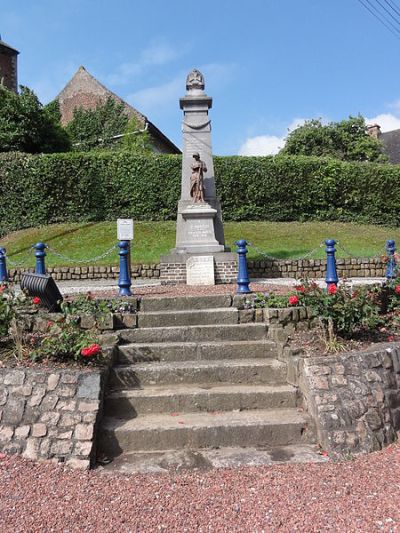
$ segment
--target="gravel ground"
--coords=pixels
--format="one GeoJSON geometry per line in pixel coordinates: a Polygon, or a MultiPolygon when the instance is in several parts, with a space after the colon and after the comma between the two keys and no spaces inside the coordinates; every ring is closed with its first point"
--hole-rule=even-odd
{"type": "Polygon", "coordinates": [[[206,472],[190,472],[172,475],[126,475],[110,474],[99,471],[83,472],[73,471],[51,463],[33,463],[16,456],[0,455],[0,529],[1,533],[18,532],[153,532],[159,531],[178,532],[214,532],[335,531],[348,532],[397,531],[400,526],[400,445],[394,445],[382,451],[343,462],[230,469],[218,469],[206,472]]]}
{"type": "MultiPolygon", "coordinates": [[[[188,286],[184,284],[180,285],[160,285],[141,287],[132,287],[131,289],[134,296],[147,296],[151,297],[164,296],[197,296],[217,294],[236,294],[236,284],[231,284],[208,286],[188,286]]],[[[251,292],[273,292],[276,294],[286,294],[294,289],[288,285],[257,283],[250,283],[251,292]]],[[[111,298],[118,297],[118,288],[110,290],[105,289],[97,291],[95,287],[90,291],[95,297],[102,298],[111,298]]],[[[64,294],[73,294],[72,290],[69,293],[67,287],[63,289],[64,294]]]]}

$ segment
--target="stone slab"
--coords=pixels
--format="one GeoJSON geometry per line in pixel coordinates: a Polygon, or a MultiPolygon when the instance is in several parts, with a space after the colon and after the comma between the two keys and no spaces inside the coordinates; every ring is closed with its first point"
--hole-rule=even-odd
{"type": "Polygon", "coordinates": [[[195,257],[189,257],[186,262],[186,279],[187,285],[203,286],[204,285],[215,285],[214,264],[214,258],[211,256],[197,256],[195,257]]]}

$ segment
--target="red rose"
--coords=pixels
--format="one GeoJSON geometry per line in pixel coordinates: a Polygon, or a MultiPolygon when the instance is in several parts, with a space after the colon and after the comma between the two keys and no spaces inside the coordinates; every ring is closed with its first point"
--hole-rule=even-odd
{"type": "Polygon", "coordinates": [[[40,304],[41,301],[39,297],[37,297],[37,296],[33,298],[32,301],[33,304],[36,305],[40,304]]]}
{"type": "Polygon", "coordinates": [[[332,283],[328,285],[328,289],[327,289],[329,294],[332,295],[336,294],[337,290],[337,289],[336,285],[332,283]]]}
{"type": "Polygon", "coordinates": [[[387,341],[389,342],[393,342],[394,341],[394,337],[395,336],[391,335],[387,337],[387,341]]]}
{"type": "Polygon", "coordinates": [[[296,286],[295,288],[297,292],[302,293],[306,292],[305,291],[305,289],[304,285],[299,285],[301,286],[296,286]]]}
{"type": "Polygon", "coordinates": [[[96,344],[93,344],[88,347],[82,349],[81,351],[81,355],[84,357],[91,357],[97,355],[101,350],[101,349],[100,345],[96,344]]]}
{"type": "Polygon", "coordinates": [[[47,328],[49,329],[53,326],[53,322],[52,321],[48,321],[47,324],[47,328]]]}
{"type": "Polygon", "coordinates": [[[298,296],[294,295],[292,296],[290,296],[288,300],[289,305],[293,305],[294,306],[298,304],[299,303],[299,299],[298,296]]]}
{"type": "Polygon", "coordinates": [[[400,285],[397,285],[394,290],[395,290],[395,293],[399,295],[400,295],[400,285]]]}

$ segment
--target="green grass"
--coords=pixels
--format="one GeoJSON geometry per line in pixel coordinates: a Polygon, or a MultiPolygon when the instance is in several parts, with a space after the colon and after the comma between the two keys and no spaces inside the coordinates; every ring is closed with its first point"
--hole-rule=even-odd
{"type": "MultiPolygon", "coordinates": [[[[324,248],[319,245],[327,238],[334,238],[339,241],[337,257],[348,257],[339,246],[343,246],[350,254],[360,257],[379,256],[383,254],[386,239],[392,238],[400,243],[400,228],[331,222],[308,222],[304,223],[294,222],[283,223],[261,222],[229,222],[224,224],[226,244],[232,247],[236,240],[243,238],[270,256],[282,259],[296,259],[302,257],[315,248],[311,258],[321,258],[325,256],[324,248]]],[[[110,255],[93,263],[90,258],[98,256],[117,243],[115,222],[96,223],[58,224],[14,232],[0,239],[0,246],[6,247],[9,260],[8,268],[12,267],[12,262],[25,267],[34,266],[35,261],[31,249],[31,245],[41,240],[60,253],[73,259],[69,262],[54,255],[49,251],[45,262],[50,266],[72,265],[84,260],[86,265],[95,264],[101,265],[118,264],[117,249],[110,255]]],[[[157,263],[161,254],[168,253],[175,244],[175,222],[136,222],[135,227],[135,239],[133,244],[132,263],[157,263]]],[[[249,259],[262,259],[263,255],[251,247],[248,255],[249,259]]]]}

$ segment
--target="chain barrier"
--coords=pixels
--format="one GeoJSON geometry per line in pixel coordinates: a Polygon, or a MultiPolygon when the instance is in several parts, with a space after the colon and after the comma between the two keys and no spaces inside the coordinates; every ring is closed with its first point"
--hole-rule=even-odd
{"type": "MultiPolygon", "coordinates": [[[[321,244],[300,257],[288,259],[288,260],[295,261],[304,260],[308,258],[325,245],[324,241],[321,244]]],[[[258,248],[250,243],[247,243],[248,246],[252,248],[258,253],[264,257],[270,260],[277,261],[282,261],[286,259],[274,257],[267,254],[262,250],[258,248]]]]}
{"type": "Polygon", "coordinates": [[[103,253],[102,254],[95,257],[86,259],[78,260],[64,255],[59,252],[48,246],[47,250],[54,255],[65,261],[72,262],[76,264],[79,264],[95,262],[104,258],[111,254],[113,251],[114,253],[117,246],[118,245],[113,245],[113,246],[103,253]]]}
{"type": "MultiPolygon", "coordinates": [[[[338,240],[336,243],[336,246],[340,249],[347,255],[352,258],[357,259],[361,258],[359,257],[361,256],[357,256],[348,251],[338,240]]],[[[374,257],[380,258],[382,255],[386,255],[387,254],[386,249],[384,246],[374,257]]]]}

